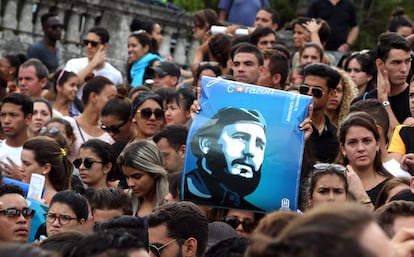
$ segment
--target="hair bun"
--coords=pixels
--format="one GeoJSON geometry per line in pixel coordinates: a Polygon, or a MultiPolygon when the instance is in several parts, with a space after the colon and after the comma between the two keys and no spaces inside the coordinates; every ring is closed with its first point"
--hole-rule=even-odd
{"type": "Polygon", "coordinates": [[[392,17],[396,17],[403,16],[405,14],[405,10],[402,8],[401,7],[397,8],[397,9],[393,11],[392,16],[392,17]]]}

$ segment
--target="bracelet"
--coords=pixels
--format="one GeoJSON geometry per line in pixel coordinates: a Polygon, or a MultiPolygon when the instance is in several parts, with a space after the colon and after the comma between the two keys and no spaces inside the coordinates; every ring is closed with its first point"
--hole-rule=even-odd
{"type": "Polygon", "coordinates": [[[390,102],[388,101],[383,101],[382,104],[384,107],[390,106],[390,102]]]}
{"type": "Polygon", "coordinates": [[[361,199],[360,203],[365,205],[373,203],[372,202],[370,198],[367,198],[362,200],[361,199]]]}

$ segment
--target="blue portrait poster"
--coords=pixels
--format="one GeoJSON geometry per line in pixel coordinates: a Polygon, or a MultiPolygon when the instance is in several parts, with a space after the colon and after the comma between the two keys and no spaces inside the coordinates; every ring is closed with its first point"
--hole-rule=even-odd
{"type": "Polygon", "coordinates": [[[283,208],[297,210],[300,173],[304,146],[304,132],[299,129],[300,124],[307,116],[312,97],[218,78],[202,77],[202,91],[200,102],[201,111],[196,116],[193,122],[188,135],[182,187],[182,199],[194,202],[198,204],[225,208],[240,209],[259,212],[269,212],[283,208]]]}

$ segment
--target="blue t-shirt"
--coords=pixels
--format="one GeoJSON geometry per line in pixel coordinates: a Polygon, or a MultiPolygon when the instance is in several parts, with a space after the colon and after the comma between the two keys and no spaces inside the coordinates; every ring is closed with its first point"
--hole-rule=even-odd
{"type": "Polygon", "coordinates": [[[36,58],[40,60],[43,64],[45,64],[48,69],[51,73],[55,72],[59,65],[59,51],[56,47],[56,51],[54,52],[45,45],[44,40],[41,40],[29,46],[27,50],[27,57],[30,58],[36,58]]]}
{"type": "Polygon", "coordinates": [[[254,26],[254,24],[257,12],[262,8],[266,8],[270,7],[268,0],[220,0],[218,8],[227,11],[227,21],[230,23],[247,26],[252,27],[254,26]]]}

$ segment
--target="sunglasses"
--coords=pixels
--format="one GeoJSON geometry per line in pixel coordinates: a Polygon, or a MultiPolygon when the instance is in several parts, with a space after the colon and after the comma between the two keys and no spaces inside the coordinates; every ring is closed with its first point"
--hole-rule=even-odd
{"type": "Polygon", "coordinates": [[[160,120],[162,120],[164,117],[164,111],[161,109],[156,109],[153,111],[149,108],[144,108],[140,110],[137,110],[136,112],[141,114],[141,118],[144,119],[149,120],[154,113],[154,115],[155,119],[160,120]]]}
{"type": "Polygon", "coordinates": [[[125,121],[118,125],[108,126],[107,126],[103,124],[100,125],[100,128],[106,132],[109,133],[115,134],[119,134],[120,132],[120,128],[125,125],[128,121],[129,120],[125,120],[125,121]]]}
{"type": "Polygon", "coordinates": [[[100,42],[93,41],[85,39],[83,41],[83,45],[86,46],[90,45],[89,44],[93,47],[97,47],[100,43],[100,42]]]}
{"type": "Polygon", "coordinates": [[[147,31],[142,29],[136,31],[134,31],[130,34],[132,35],[143,34],[147,34],[147,31]]]}
{"type": "Polygon", "coordinates": [[[21,210],[20,210],[16,208],[7,208],[9,209],[2,210],[1,209],[0,214],[8,217],[15,218],[20,217],[22,214],[25,219],[33,218],[35,214],[35,210],[28,208],[24,208],[21,210]]]}
{"type": "Polygon", "coordinates": [[[63,24],[56,24],[48,26],[53,30],[62,29],[64,28],[63,24]]]}
{"type": "Polygon", "coordinates": [[[367,54],[369,54],[370,50],[366,49],[363,50],[354,52],[352,52],[351,57],[358,55],[367,54]]]}
{"type": "Polygon", "coordinates": [[[177,239],[173,239],[164,244],[160,244],[154,243],[156,244],[150,244],[148,247],[149,254],[150,253],[152,253],[154,256],[159,257],[161,256],[161,253],[164,248],[176,241],[177,241],[177,239]]]}
{"type": "Polygon", "coordinates": [[[49,129],[47,127],[43,127],[39,130],[39,134],[43,135],[47,134],[51,134],[51,135],[59,133],[60,131],[57,127],[53,127],[49,129]]]}
{"type": "Polygon", "coordinates": [[[300,94],[306,94],[311,90],[312,95],[317,98],[321,98],[322,97],[324,93],[322,89],[319,87],[314,87],[306,85],[301,85],[300,87],[299,85],[299,90],[300,94]]]}
{"type": "Polygon", "coordinates": [[[78,169],[79,169],[83,162],[84,167],[87,169],[91,168],[94,163],[104,163],[101,161],[97,161],[91,158],[87,158],[83,159],[79,158],[73,161],[73,165],[78,169]]]}
{"type": "Polygon", "coordinates": [[[313,167],[315,170],[316,171],[327,171],[329,169],[334,169],[336,172],[344,174],[347,169],[345,166],[339,164],[323,163],[317,163],[313,165],[313,167]]]}
{"type": "Polygon", "coordinates": [[[257,225],[257,221],[254,220],[249,218],[245,219],[242,221],[239,220],[237,216],[226,216],[223,221],[235,229],[241,224],[243,228],[243,229],[246,233],[250,233],[254,230],[257,225]]]}
{"type": "Polygon", "coordinates": [[[71,220],[75,220],[78,218],[74,218],[68,215],[58,215],[54,213],[47,213],[49,214],[44,214],[46,221],[50,223],[54,223],[56,220],[57,219],[60,224],[63,225],[69,224],[71,220]]]}
{"type": "Polygon", "coordinates": [[[218,62],[210,61],[203,61],[199,63],[199,66],[205,66],[209,65],[210,66],[214,66],[218,67],[219,65],[219,63],[218,62]]]}

